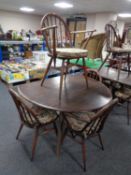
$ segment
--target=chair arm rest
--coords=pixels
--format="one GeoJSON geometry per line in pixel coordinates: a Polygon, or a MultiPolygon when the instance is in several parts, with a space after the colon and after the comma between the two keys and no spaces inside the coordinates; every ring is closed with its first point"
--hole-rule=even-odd
{"type": "Polygon", "coordinates": [[[57,28],[57,26],[56,25],[52,25],[52,26],[45,27],[40,29],[42,31],[53,29],[57,28]]]}
{"type": "Polygon", "coordinates": [[[85,33],[88,33],[88,37],[85,38],[81,41],[80,48],[86,49],[88,43],[94,32],[96,32],[96,28],[95,30],[87,31],[87,29],[85,33]]]}
{"type": "MultiPolygon", "coordinates": [[[[49,30],[52,30],[53,42],[52,40],[53,46],[52,50],[49,48],[48,48],[50,53],[53,54],[54,57],[56,57],[56,40],[55,42],[56,38],[56,31],[57,25],[54,25],[50,26],[41,28],[41,30],[43,33],[49,30]]],[[[46,40],[47,40],[47,39],[46,38],[46,40]]],[[[47,43],[47,45],[48,45],[48,44],[47,43]]]]}
{"type": "Polygon", "coordinates": [[[80,31],[73,31],[69,33],[73,34],[86,33],[91,33],[96,32],[96,30],[92,30],[90,31],[86,30],[82,30],[80,31]]]}

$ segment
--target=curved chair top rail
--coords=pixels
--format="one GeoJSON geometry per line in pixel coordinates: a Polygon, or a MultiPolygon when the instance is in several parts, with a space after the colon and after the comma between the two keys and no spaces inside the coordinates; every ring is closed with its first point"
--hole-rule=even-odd
{"type": "Polygon", "coordinates": [[[106,24],[105,29],[106,35],[106,39],[107,49],[108,51],[111,50],[112,47],[121,47],[122,44],[121,39],[119,35],[119,33],[118,35],[115,29],[111,24],[106,24]]]}
{"type": "Polygon", "coordinates": [[[49,13],[44,16],[43,17],[41,21],[41,28],[43,32],[43,34],[45,38],[47,46],[50,52],[52,51],[52,48],[61,47],[65,47],[67,44],[70,48],[72,46],[71,39],[71,34],[69,30],[68,26],[64,20],[58,15],[54,13],[49,13]],[[46,28],[49,27],[48,29],[46,28]],[[45,27],[45,31],[44,29],[45,27]]]}

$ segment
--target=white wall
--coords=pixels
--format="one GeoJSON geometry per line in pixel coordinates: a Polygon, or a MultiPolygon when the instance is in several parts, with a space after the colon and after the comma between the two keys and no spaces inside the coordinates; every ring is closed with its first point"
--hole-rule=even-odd
{"type": "MultiPolygon", "coordinates": [[[[28,14],[13,12],[4,11],[0,10],[0,23],[5,33],[8,30],[13,29],[11,30],[16,30],[21,31],[19,30],[24,29],[27,31],[30,29],[33,31],[35,31],[39,29],[40,27],[40,23],[42,16],[36,15],[28,14]]],[[[105,24],[112,20],[116,20],[117,19],[117,15],[112,13],[99,13],[95,14],[95,13],[93,14],[87,14],[87,30],[91,30],[95,29],[98,31],[95,33],[100,33],[104,32],[105,24]]],[[[118,25],[120,29],[120,33],[123,29],[124,24],[121,20],[120,22],[119,20],[118,25]]]]}
{"type": "Polygon", "coordinates": [[[98,13],[94,14],[87,14],[87,30],[91,30],[95,29],[98,31],[95,33],[101,33],[105,32],[105,25],[112,20],[116,20],[117,19],[117,15],[116,14],[108,13],[98,13]]]}
{"type": "Polygon", "coordinates": [[[9,12],[0,10],[0,23],[5,33],[8,30],[13,29],[11,30],[16,30],[20,31],[21,29],[25,29],[27,32],[30,28],[33,31],[35,31],[39,29],[40,28],[40,24],[41,16],[38,15],[26,14],[14,12],[9,12]]]}
{"type": "Polygon", "coordinates": [[[88,14],[87,17],[87,25],[86,26],[87,30],[92,30],[96,28],[94,28],[95,26],[96,18],[96,14],[88,14]]]}

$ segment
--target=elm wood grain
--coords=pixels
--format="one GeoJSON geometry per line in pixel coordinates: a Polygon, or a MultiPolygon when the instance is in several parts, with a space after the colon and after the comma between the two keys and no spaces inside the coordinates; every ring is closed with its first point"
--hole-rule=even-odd
{"type": "Polygon", "coordinates": [[[59,93],[58,88],[59,90],[60,77],[51,78],[46,80],[43,86],[40,86],[39,81],[28,84],[25,84],[18,86],[18,90],[21,95],[28,100],[43,107],[60,111],[73,112],[80,112],[96,110],[106,105],[111,101],[112,97],[112,95],[109,89],[103,84],[102,83],[92,79],[88,78],[88,87],[89,88],[85,87],[85,81],[83,77],[83,75],[67,75],[66,79],[63,84],[63,91],[62,95],[61,100],[57,97],[59,97],[59,93]]]}

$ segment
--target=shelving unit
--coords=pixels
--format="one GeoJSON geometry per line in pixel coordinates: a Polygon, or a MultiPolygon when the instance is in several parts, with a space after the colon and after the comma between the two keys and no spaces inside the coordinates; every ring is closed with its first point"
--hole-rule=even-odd
{"type": "Polygon", "coordinates": [[[44,51],[45,51],[45,42],[43,41],[39,41],[35,40],[34,42],[34,40],[30,41],[11,41],[13,40],[7,41],[8,40],[4,41],[0,41],[0,62],[2,62],[4,60],[8,60],[9,58],[9,54],[8,47],[18,46],[19,48],[19,52],[22,53],[25,51],[25,45],[30,45],[31,52],[32,51],[33,51],[36,45],[41,45],[41,50],[44,51]]]}

